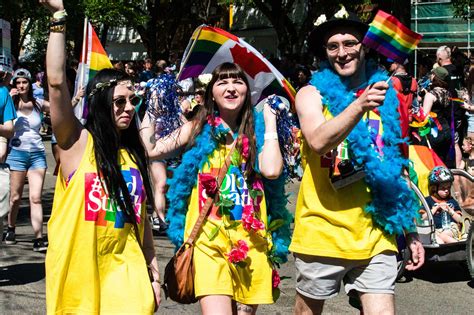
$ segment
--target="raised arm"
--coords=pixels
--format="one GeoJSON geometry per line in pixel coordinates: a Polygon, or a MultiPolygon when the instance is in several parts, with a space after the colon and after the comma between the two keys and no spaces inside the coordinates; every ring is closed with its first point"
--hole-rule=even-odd
{"type": "MultiPolygon", "coordinates": [[[[48,77],[50,110],[52,125],[59,147],[64,150],[68,150],[79,140],[83,127],[74,115],[72,108],[70,94],[67,87],[65,70],[66,60],[66,55],[65,44],[66,36],[65,31],[52,31],[50,34],[47,48],[46,61],[48,77]]],[[[41,0],[39,1],[53,13],[58,12],[64,9],[62,0],[41,0]]]]}
{"type": "Polygon", "coordinates": [[[279,145],[277,133],[276,118],[275,114],[266,102],[264,105],[264,116],[265,128],[264,143],[262,151],[259,155],[259,168],[262,175],[267,178],[271,179],[275,179],[279,177],[283,169],[283,160],[279,145]]]}
{"type": "Polygon", "coordinates": [[[383,103],[388,84],[384,82],[378,82],[369,86],[360,97],[353,102],[342,112],[331,120],[326,121],[323,114],[323,108],[321,96],[314,86],[309,86],[303,87],[296,96],[296,108],[300,123],[302,132],[311,149],[315,151],[318,155],[323,155],[330,151],[345,139],[366,112],[379,106],[383,103]]]}
{"type": "Polygon", "coordinates": [[[157,140],[155,140],[155,123],[151,118],[149,114],[146,114],[142,122],[140,129],[140,136],[145,147],[146,148],[149,159],[153,160],[160,159],[165,159],[175,157],[187,144],[190,140],[194,124],[193,122],[187,122],[168,136],[157,140]]]}
{"type": "Polygon", "coordinates": [[[431,112],[432,108],[433,105],[436,99],[436,98],[432,93],[428,92],[429,93],[426,93],[424,98],[422,107],[425,114],[427,115],[431,112]]]}

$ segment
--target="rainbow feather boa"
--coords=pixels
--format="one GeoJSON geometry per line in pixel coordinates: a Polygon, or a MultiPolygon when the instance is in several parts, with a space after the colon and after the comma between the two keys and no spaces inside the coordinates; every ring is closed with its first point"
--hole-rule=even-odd
{"type": "MultiPolygon", "coordinates": [[[[217,149],[218,141],[212,128],[209,124],[205,124],[201,132],[196,139],[194,146],[185,153],[182,158],[182,162],[174,171],[173,177],[168,181],[169,189],[167,193],[167,197],[170,205],[166,217],[169,223],[169,227],[167,231],[168,236],[177,249],[183,242],[186,213],[188,209],[187,203],[193,189],[196,184],[198,172],[208,160],[213,151],[217,149]]],[[[273,246],[271,255],[278,257],[279,262],[287,262],[288,248],[290,241],[290,224],[292,220],[292,216],[286,208],[288,196],[285,192],[285,185],[286,179],[283,174],[277,180],[269,180],[264,178],[264,189],[268,212],[268,224],[277,219],[283,219],[285,224],[272,233],[273,246]]],[[[257,146],[259,153],[263,146],[264,125],[263,114],[254,112],[255,129],[257,146]]],[[[256,170],[258,173],[258,166],[256,170]]]]}
{"type": "MultiPolygon", "coordinates": [[[[391,86],[387,91],[384,104],[378,107],[383,124],[384,132],[382,136],[384,145],[382,157],[374,148],[366,122],[362,120],[356,125],[347,138],[352,153],[357,164],[363,165],[366,173],[365,180],[371,192],[372,200],[364,208],[365,212],[371,215],[375,223],[390,234],[403,234],[404,230],[412,231],[414,227],[414,218],[419,207],[416,197],[407,184],[406,180],[401,176],[403,167],[408,165],[408,160],[401,156],[399,144],[406,142],[401,137],[399,115],[397,109],[399,104],[395,90],[391,86]]],[[[348,87],[348,82],[344,80],[332,70],[326,61],[321,66],[320,71],[314,74],[310,83],[318,89],[323,97],[323,101],[333,116],[340,114],[345,108],[355,100],[354,91],[348,87]]],[[[388,77],[386,72],[382,71],[373,60],[368,60],[366,64],[366,72],[369,84],[381,81],[386,81],[388,77]]]]}

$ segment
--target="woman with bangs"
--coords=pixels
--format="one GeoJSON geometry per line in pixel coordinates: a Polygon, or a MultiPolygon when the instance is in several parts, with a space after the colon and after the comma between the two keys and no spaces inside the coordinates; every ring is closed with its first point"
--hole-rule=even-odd
{"type": "MultiPolygon", "coordinates": [[[[249,83],[242,69],[235,63],[223,63],[214,70],[204,96],[204,104],[192,121],[186,123],[171,136],[154,141],[145,141],[149,157],[154,160],[171,157],[183,151],[182,164],[175,170],[169,186],[168,197],[170,206],[167,217],[169,224],[168,235],[177,248],[188,238],[208,196],[214,197],[214,202],[194,242],[195,294],[199,300],[203,314],[255,314],[258,304],[273,304],[272,264],[269,258],[272,252],[272,241],[268,227],[267,216],[273,215],[266,207],[262,178],[275,179],[282,173],[283,163],[276,132],[276,115],[266,103],[260,116],[254,114],[249,83]],[[232,158],[221,187],[217,187],[216,179],[229,153],[232,158]],[[256,137],[258,128],[265,132],[264,139],[256,137]],[[260,124],[255,119],[261,119],[260,124]]],[[[153,124],[147,114],[140,130],[144,139],[153,139],[153,124]]]]}
{"type": "Polygon", "coordinates": [[[48,314],[152,314],[160,302],[160,281],[150,225],[146,217],[146,200],[153,202],[153,193],[150,183],[145,149],[141,143],[134,111],[141,101],[135,92],[133,83],[128,75],[123,72],[112,69],[100,70],[88,84],[86,93],[89,115],[84,127],[74,115],[66,78],[65,24],[67,17],[62,0],[41,0],[43,4],[53,13],[46,57],[52,125],[57,141],[61,163],[57,180],[51,217],[48,223],[49,245],[46,260],[46,301],[48,314]]]}

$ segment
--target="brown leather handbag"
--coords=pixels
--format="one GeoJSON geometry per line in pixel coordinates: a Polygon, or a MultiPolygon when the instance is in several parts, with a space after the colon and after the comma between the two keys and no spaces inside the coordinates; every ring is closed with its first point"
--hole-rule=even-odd
{"type": "MultiPolygon", "coordinates": [[[[194,268],[193,261],[194,241],[196,237],[218,194],[216,192],[215,196],[208,196],[206,201],[189,237],[178,250],[168,263],[165,269],[163,288],[167,297],[169,297],[174,301],[183,304],[191,304],[197,302],[194,290],[194,268]]],[[[223,166],[221,167],[217,181],[217,187],[220,187],[229,167],[232,153],[235,147],[236,140],[234,141],[234,145],[227,156],[223,166]]]]}

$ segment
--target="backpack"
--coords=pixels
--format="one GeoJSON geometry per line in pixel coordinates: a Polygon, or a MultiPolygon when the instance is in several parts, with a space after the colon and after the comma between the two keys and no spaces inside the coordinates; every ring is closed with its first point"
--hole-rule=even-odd
{"type": "Polygon", "coordinates": [[[412,90],[412,76],[411,76],[407,74],[403,74],[397,75],[393,75],[398,78],[401,84],[402,88],[401,94],[407,95],[411,93],[416,93],[416,89],[414,90],[412,90]]]}

